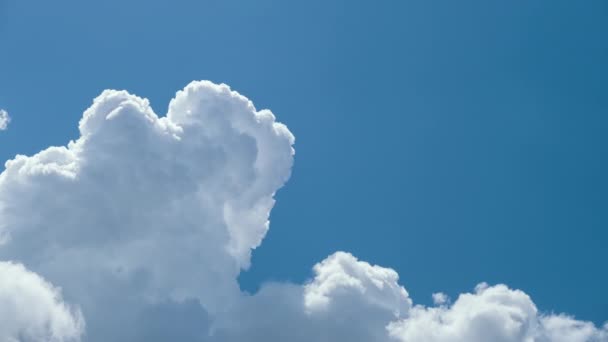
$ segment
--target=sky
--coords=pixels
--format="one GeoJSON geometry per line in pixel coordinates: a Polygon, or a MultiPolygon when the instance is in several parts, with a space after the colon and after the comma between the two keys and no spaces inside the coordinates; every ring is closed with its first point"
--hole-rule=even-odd
{"type": "MultiPolygon", "coordinates": [[[[18,155],[32,156],[9,164],[0,179],[0,238],[12,236],[0,249],[0,260],[16,262],[0,264],[0,279],[24,279],[46,294],[35,303],[48,303],[57,342],[85,336],[83,341],[147,339],[180,330],[183,341],[201,338],[166,317],[189,316],[198,327],[202,316],[219,341],[266,340],[287,336],[256,321],[247,322],[259,335],[230,325],[266,303],[289,303],[302,296],[305,308],[286,308],[280,319],[310,317],[309,327],[328,334],[302,337],[309,340],[345,338],[339,325],[325,326],[318,322],[317,311],[336,316],[360,304],[371,317],[349,317],[370,330],[356,335],[364,341],[381,341],[380,330],[404,341],[421,340],[433,317],[474,311],[488,298],[505,298],[541,328],[514,336],[516,342],[533,333],[537,341],[556,341],[553,328],[563,313],[595,324],[593,339],[608,339],[604,323],[608,318],[608,199],[608,134],[608,63],[608,3],[602,0],[576,1],[292,1],[180,0],[172,1],[108,0],[94,4],[73,0],[46,1],[0,0],[0,110],[0,160],[7,161],[18,155]],[[95,322],[116,303],[134,308],[124,313],[142,321],[168,324],[135,324],[139,335],[113,335],[114,325],[95,322]],[[84,290],[107,280],[126,297],[114,297],[107,293],[87,297],[84,290]],[[384,283],[383,290],[358,292],[331,274],[349,274],[365,289],[384,283]],[[81,277],[88,267],[73,260],[90,262],[97,275],[84,282],[81,277]],[[119,89],[149,100],[151,108],[134,96],[104,90],[119,89]],[[222,82],[254,103],[255,108],[223,86],[222,82]],[[99,121],[114,108],[119,119],[99,121]],[[443,293],[449,300],[433,303],[433,294],[443,293]],[[343,286],[335,302],[324,302],[343,286]],[[50,146],[67,146],[36,156],[50,146]]],[[[9,327],[0,323],[0,342],[7,341],[32,321],[25,318],[9,327]]],[[[462,341],[484,336],[461,320],[462,341]]],[[[44,340],[42,330],[30,340],[44,340]]]]}

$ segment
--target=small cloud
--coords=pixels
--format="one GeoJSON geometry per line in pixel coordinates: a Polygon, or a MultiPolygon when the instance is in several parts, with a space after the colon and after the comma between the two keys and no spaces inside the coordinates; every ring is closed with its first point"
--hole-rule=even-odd
{"type": "Polygon", "coordinates": [[[6,130],[11,120],[11,119],[7,111],[2,109],[0,109],[0,130],[6,130]]]}
{"type": "Polygon", "coordinates": [[[445,293],[439,292],[437,293],[432,294],[433,301],[435,305],[441,305],[446,304],[449,300],[449,298],[445,293]]]}

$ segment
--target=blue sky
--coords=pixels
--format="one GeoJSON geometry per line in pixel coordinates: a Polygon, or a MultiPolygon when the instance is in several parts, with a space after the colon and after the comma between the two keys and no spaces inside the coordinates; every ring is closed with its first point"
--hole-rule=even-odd
{"type": "Polygon", "coordinates": [[[124,1],[110,0],[92,4],[74,0],[41,2],[0,0],[0,106],[13,117],[9,129],[0,133],[0,159],[7,160],[18,154],[31,155],[51,145],[63,145],[79,136],[77,122],[94,97],[106,88],[123,89],[149,99],[157,114],[164,115],[171,98],[190,81],[202,79],[227,84],[253,101],[258,109],[269,108],[296,135],[294,171],[288,185],[279,191],[271,217],[271,228],[262,245],[253,252],[252,267],[239,276],[241,288],[253,293],[266,281],[304,281],[311,277],[310,266],[337,250],[346,250],[364,260],[395,269],[416,303],[431,303],[431,293],[442,291],[453,297],[483,281],[493,284],[504,283],[527,292],[542,311],[566,312],[599,325],[608,318],[608,276],[605,270],[608,257],[608,162],[605,155],[608,144],[608,63],[608,3],[604,1],[329,1],[124,1]]]}

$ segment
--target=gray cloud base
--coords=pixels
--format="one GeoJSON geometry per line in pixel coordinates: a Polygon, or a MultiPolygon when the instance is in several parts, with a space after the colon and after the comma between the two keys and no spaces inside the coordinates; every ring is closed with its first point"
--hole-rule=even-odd
{"type": "MultiPolygon", "coordinates": [[[[433,307],[415,306],[393,270],[366,263],[345,252],[336,253],[314,266],[314,278],[305,284],[270,283],[253,296],[240,292],[237,280],[240,271],[249,267],[251,251],[260,245],[266,234],[275,193],[288,180],[293,162],[293,134],[267,110],[257,110],[249,100],[224,85],[195,81],[176,94],[165,117],[157,117],[146,100],[121,91],[104,91],[85,112],[79,126],[81,137],[64,147],[51,147],[32,156],[19,156],[7,162],[0,179],[0,260],[12,260],[26,265],[28,269],[11,262],[0,263],[0,279],[14,278],[16,273],[29,286],[0,287],[0,301],[27,302],[36,297],[35,305],[21,305],[20,321],[6,320],[0,332],[0,341],[67,341],[344,341],[608,341],[608,329],[562,315],[542,315],[525,293],[502,286],[479,285],[474,292],[461,295],[451,304],[442,296],[433,307]]],[[[0,318],[12,316],[11,306],[0,306],[0,318]]]]}

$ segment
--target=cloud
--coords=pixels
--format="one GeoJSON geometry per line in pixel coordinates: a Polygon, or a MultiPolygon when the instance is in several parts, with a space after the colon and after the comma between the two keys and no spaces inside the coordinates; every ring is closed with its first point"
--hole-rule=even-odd
{"type": "Polygon", "coordinates": [[[8,162],[0,177],[0,260],[15,260],[54,284],[61,286],[65,300],[78,305],[87,321],[86,341],[287,341],[443,341],[452,335],[451,341],[474,341],[495,338],[510,341],[530,337],[532,341],[555,341],[570,335],[573,341],[606,341],[606,330],[561,315],[542,315],[526,295],[502,285],[478,287],[475,293],[461,295],[452,305],[437,295],[435,307],[415,306],[394,270],[366,263],[345,252],[337,252],[313,267],[314,278],[304,284],[269,283],[253,296],[240,291],[237,276],[250,265],[251,251],[259,246],[266,235],[275,192],[289,179],[294,155],[294,136],[267,110],[257,110],[249,100],[226,86],[203,81],[189,84],[170,103],[166,116],[160,117],[151,109],[148,101],[123,91],[107,90],[96,98],[79,123],[80,137],[66,146],[50,147],[32,156],[18,156],[8,162]]]}
{"type": "Polygon", "coordinates": [[[477,286],[474,293],[461,294],[453,305],[433,307],[416,306],[408,314],[406,318],[389,324],[388,329],[389,333],[395,340],[402,341],[454,342],[499,341],[515,341],[561,342],[608,341],[608,326],[598,330],[592,323],[579,321],[564,315],[544,315],[540,313],[528,295],[521,291],[509,289],[506,285],[489,286],[484,283],[477,286]]]}
{"type": "Polygon", "coordinates": [[[347,308],[354,305],[358,308],[368,307],[370,309],[377,309],[388,314],[387,317],[398,317],[409,310],[411,306],[411,301],[406,290],[398,284],[398,275],[394,270],[373,265],[358,260],[349,253],[337,252],[314,267],[315,276],[314,280],[305,286],[304,301],[306,311],[311,314],[333,310],[346,311],[340,308],[347,308]]]}
{"type": "Polygon", "coordinates": [[[25,269],[22,265],[9,262],[0,262],[0,341],[6,342],[19,341],[49,341],[54,342],[75,341],[79,339],[84,329],[84,321],[79,311],[73,309],[63,302],[59,290],[37,275],[25,269]]]}
{"type": "Polygon", "coordinates": [[[0,109],[0,130],[6,130],[11,120],[11,119],[7,111],[2,109],[0,109]]]}
{"type": "Polygon", "coordinates": [[[378,341],[386,341],[388,337],[386,327],[388,323],[406,315],[411,305],[411,301],[406,290],[398,284],[398,277],[395,271],[360,261],[350,254],[342,252],[337,252],[315,266],[313,279],[305,285],[273,283],[265,286],[253,296],[246,296],[233,308],[223,316],[218,317],[212,341],[218,342],[255,341],[287,341],[298,342],[321,341],[350,341],[355,342],[378,341]]]}
{"type": "Polygon", "coordinates": [[[434,293],[432,294],[433,302],[436,305],[441,305],[446,303],[449,301],[449,297],[444,293],[438,292],[439,293],[434,293]]]}
{"type": "Polygon", "coordinates": [[[260,244],[267,231],[269,213],[274,204],[273,195],[289,177],[293,160],[293,135],[267,110],[257,111],[249,100],[224,86],[205,82],[194,82],[178,93],[171,102],[166,117],[157,117],[147,101],[122,91],[105,90],[85,112],[79,124],[80,137],[66,146],[48,148],[32,156],[18,156],[6,163],[6,169],[0,176],[0,240],[6,242],[0,248],[0,260],[19,260],[36,272],[64,288],[66,295],[81,305],[87,319],[90,340],[114,339],[96,336],[114,330],[111,325],[128,321],[159,302],[196,300],[210,313],[220,312],[241,294],[236,278],[242,268],[248,268],[251,250],[260,244]],[[128,309],[107,319],[108,312],[124,300],[128,300],[128,309]]]}
{"type": "Polygon", "coordinates": [[[348,253],[338,252],[314,267],[315,277],[305,285],[270,284],[262,288],[260,292],[241,301],[241,306],[227,316],[218,320],[226,326],[220,326],[213,342],[258,341],[319,341],[404,342],[418,341],[433,342],[483,342],[487,341],[508,342],[595,342],[608,341],[608,324],[599,329],[589,322],[580,321],[566,315],[544,314],[538,310],[529,296],[520,290],[513,290],[502,284],[493,286],[483,283],[478,285],[473,293],[461,294],[453,304],[449,305],[447,296],[443,293],[435,306],[413,305],[405,289],[399,285],[397,273],[393,270],[372,265],[358,260],[348,253]]]}

